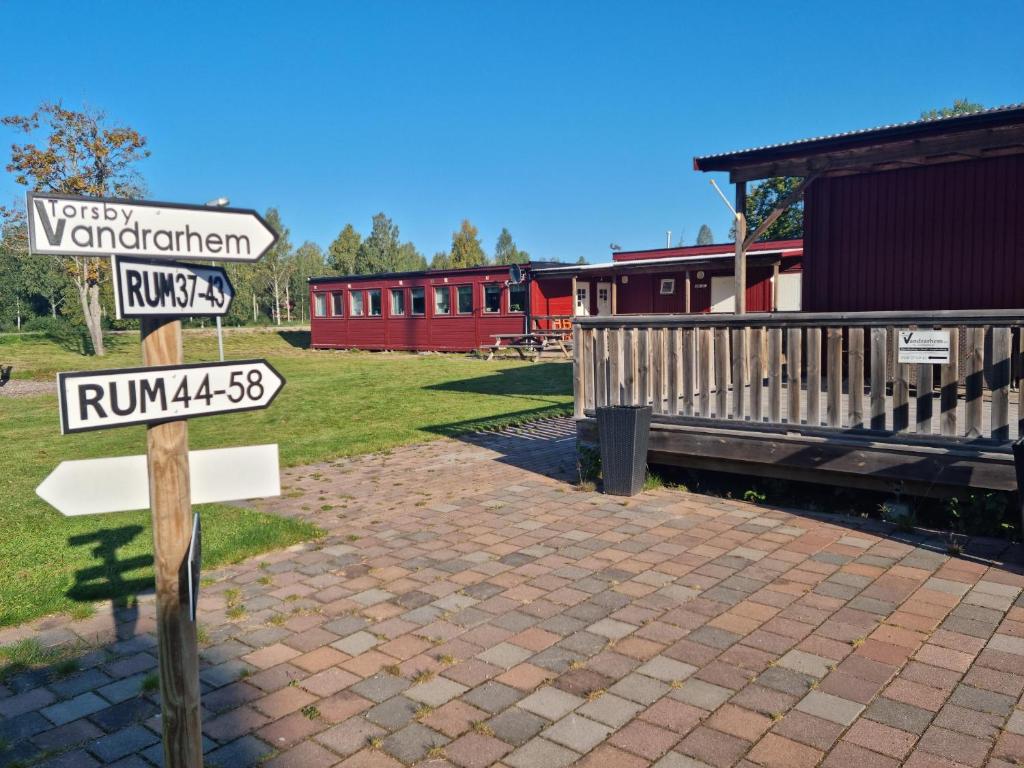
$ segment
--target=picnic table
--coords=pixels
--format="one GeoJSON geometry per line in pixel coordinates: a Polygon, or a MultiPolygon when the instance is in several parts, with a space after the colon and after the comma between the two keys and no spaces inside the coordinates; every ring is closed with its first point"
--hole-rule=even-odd
{"type": "Polygon", "coordinates": [[[495,342],[484,345],[480,348],[487,351],[486,361],[493,359],[496,353],[502,350],[515,350],[519,355],[521,359],[536,361],[542,352],[556,349],[560,350],[567,360],[571,357],[564,331],[535,331],[527,333],[508,333],[490,334],[495,342]]]}

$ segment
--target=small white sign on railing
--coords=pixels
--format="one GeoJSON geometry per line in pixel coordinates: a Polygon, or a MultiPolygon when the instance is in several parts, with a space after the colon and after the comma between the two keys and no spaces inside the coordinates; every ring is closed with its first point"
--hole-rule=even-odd
{"type": "Polygon", "coordinates": [[[917,363],[948,364],[950,360],[950,334],[948,330],[922,330],[900,329],[897,331],[898,349],[898,363],[917,363]]]}

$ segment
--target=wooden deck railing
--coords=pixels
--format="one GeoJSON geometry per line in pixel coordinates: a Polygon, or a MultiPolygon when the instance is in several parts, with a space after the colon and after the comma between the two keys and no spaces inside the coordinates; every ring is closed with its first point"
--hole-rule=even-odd
{"type": "Polygon", "coordinates": [[[895,434],[914,434],[1001,444],[1024,434],[1022,391],[1011,394],[1013,349],[1020,346],[1024,310],[962,312],[791,313],[728,315],[621,316],[577,318],[574,327],[574,369],[575,413],[578,418],[604,404],[651,404],[655,414],[737,423],[742,422],[895,434]],[[947,365],[897,363],[895,335],[899,329],[949,329],[952,357],[947,365]]]}

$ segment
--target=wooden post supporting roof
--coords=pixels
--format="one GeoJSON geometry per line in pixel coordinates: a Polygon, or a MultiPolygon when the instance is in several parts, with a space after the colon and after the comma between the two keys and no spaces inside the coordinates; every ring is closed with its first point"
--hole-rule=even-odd
{"type": "Polygon", "coordinates": [[[746,251],[747,247],[746,238],[746,184],[743,180],[736,183],[735,202],[736,217],[735,224],[735,263],[734,267],[735,293],[734,310],[736,314],[746,314],[746,251]]]}

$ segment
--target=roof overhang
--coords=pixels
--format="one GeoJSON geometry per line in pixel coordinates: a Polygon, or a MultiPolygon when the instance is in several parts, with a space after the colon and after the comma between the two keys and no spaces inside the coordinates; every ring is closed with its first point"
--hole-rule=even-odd
{"type": "MultiPolygon", "coordinates": [[[[683,257],[675,257],[631,260],[598,264],[560,266],[534,270],[534,278],[539,279],[577,276],[592,274],[654,273],[686,269],[710,268],[733,265],[735,253],[683,257]]],[[[747,259],[749,265],[761,266],[772,265],[780,262],[783,256],[791,252],[798,252],[803,249],[790,249],[786,250],[750,252],[747,259]]]]}
{"type": "Polygon", "coordinates": [[[782,176],[805,177],[814,174],[832,176],[871,172],[1024,153],[1024,105],[1015,105],[951,117],[923,120],[734,152],[694,158],[694,169],[701,171],[728,171],[733,183],[782,176]]]}

